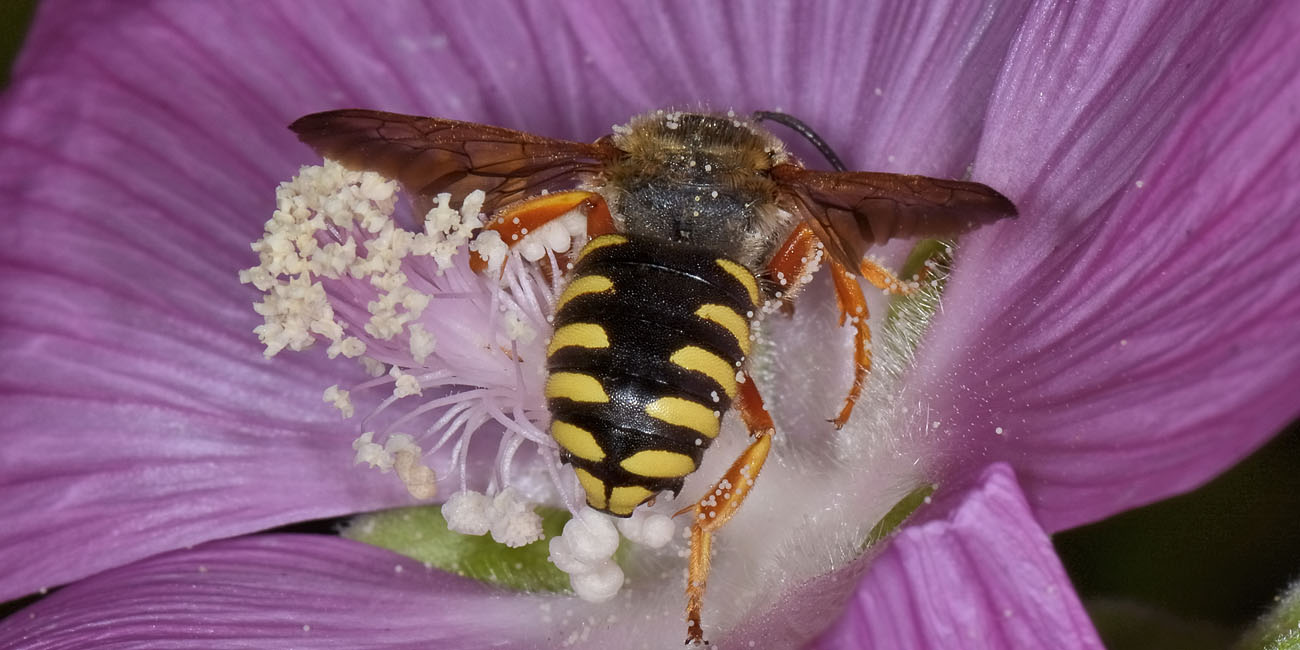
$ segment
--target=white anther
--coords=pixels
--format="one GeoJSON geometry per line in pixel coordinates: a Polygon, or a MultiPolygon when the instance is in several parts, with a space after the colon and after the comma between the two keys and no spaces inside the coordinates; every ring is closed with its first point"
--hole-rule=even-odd
{"type": "Polygon", "coordinates": [[[493,540],[512,548],[523,546],[538,540],[543,537],[541,519],[513,488],[506,488],[496,495],[492,502],[492,519],[490,530],[493,540]]]}
{"type": "Polygon", "coordinates": [[[485,534],[491,529],[493,521],[492,512],[492,498],[484,494],[468,490],[455,493],[442,505],[441,512],[450,530],[463,534],[476,536],[485,534]]]}
{"type": "Polygon", "coordinates": [[[615,526],[607,516],[587,507],[565,524],[562,535],[568,540],[569,547],[576,558],[591,563],[610,557],[618,549],[619,535],[615,526]]]}
{"type": "Polygon", "coordinates": [[[624,537],[636,543],[653,548],[659,548],[666,544],[673,536],[675,528],[673,521],[670,517],[664,515],[643,510],[636,510],[630,518],[618,521],[618,526],[624,537]]]}
{"type": "Polygon", "coordinates": [[[582,599],[589,602],[604,602],[610,599],[618,593],[624,581],[624,575],[620,567],[611,560],[605,560],[594,571],[572,574],[570,580],[575,594],[582,599]]]}

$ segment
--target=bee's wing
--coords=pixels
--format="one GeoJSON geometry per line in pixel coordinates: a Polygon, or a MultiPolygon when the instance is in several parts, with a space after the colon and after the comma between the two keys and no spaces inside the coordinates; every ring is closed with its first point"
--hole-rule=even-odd
{"type": "Polygon", "coordinates": [[[466,122],[359,109],[345,109],[305,115],[290,126],[300,139],[324,156],[339,161],[349,168],[374,171],[400,182],[410,192],[425,200],[445,191],[457,202],[475,190],[483,190],[487,196],[483,211],[489,214],[498,207],[549,190],[571,189],[594,176],[613,153],[611,146],[551,139],[509,129],[466,122]]]}
{"type": "Polygon", "coordinates": [[[939,237],[954,235],[990,221],[1016,216],[1016,209],[1010,200],[988,186],[978,183],[938,179],[920,176],[869,172],[830,172],[809,170],[785,163],[774,168],[771,175],[781,188],[783,206],[803,218],[837,261],[856,272],[866,248],[892,239],[919,236],[939,237]]]}

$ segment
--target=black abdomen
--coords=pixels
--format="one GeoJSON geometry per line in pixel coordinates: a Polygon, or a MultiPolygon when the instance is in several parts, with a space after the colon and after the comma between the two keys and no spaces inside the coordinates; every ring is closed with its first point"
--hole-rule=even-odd
{"type": "Polygon", "coordinates": [[[552,418],[551,433],[578,474],[593,508],[625,517],[639,504],[663,490],[679,490],[685,477],[698,466],[738,388],[736,376],[749,350],[749,325],[759,299],[758,283],[748,269],[705,248],[606,234],[585,246],[555,310],[555,332],[548,350],[547,402],[552,418]]]}

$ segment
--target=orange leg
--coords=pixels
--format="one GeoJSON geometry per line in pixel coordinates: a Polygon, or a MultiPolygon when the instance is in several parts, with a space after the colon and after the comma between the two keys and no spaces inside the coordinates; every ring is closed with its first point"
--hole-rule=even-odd
{"type": "MultiPolygon", "coordinates": [[[[840,327],[851,318],[854,329],[854,380],[841,410],[832,421],[838,429],[847,422],[862,391],[866,376],[871,366],[870,335],[867,306],[861,287],[852,273],[841,264],[831,261],[833,279],[840,312],[840,327]]],[[[807,278],[821,253],[821,244],[808,226],[800,224],[786,240],[768,265],[769,274],[785,289],[782,299],[787,299],[807,278]]],[[[888,271],[873,262],[864,259],[859,270],[873,284],[889,292],[902,293],[910,291],[909,287],[888,271]]]]}
{"type": "Polygon", "coordinates": [[[767,266],[769,279],[780,287],[778,297],[788,304],[796,291],[811,277],[811,273],[822,253],[822,246],[810,228],[800,224],[777,251],[767,266]]]}
{"type": "Polygon", "coordinates": [[[687,600],[687,644],[704,644],[701,617],[702,603],[710,567],[710,551],[712,534],[724,525],[736,512],[753,486],[769,452],[774,431],[772,418],[763,405],[761,397],[751,378],[747,374],[740,388],[736,404],[749,431],[752,442],[717,483],[694,506],[682,512],[692,511],[691,542],[686,590],[687,600]]]}
{"type": "MultiPolygon", "coordinates": [[[[524,237],[547,223],[576,209],[585,207],[587,220],[587,236],[592,237],[615,232],[615,226],[606,202],[598,193],[584,191],[567,191],[543,195],[515,203],[501,210],[484,229],[498,232],[502,241],[511,247],[524,237]]],[[[471,270],[481,272],[487,268],[487,260],[475,253],[470,261],[471,270]]]]}
{"type": "Polygon", "coordinates": [[[855,332],[854,375],[850,390],[841,410],[832,422],[837,429],[842,428],[849,418],[856,403],[862,393],[864,382],[872,364],[871,345],[871,335],[868,323],[869,315],[864,295],[856,277],[838,262],[831,262],[833,278],[840,313],[839,326],[843,326],[850,319],[855,332]]]}
{"type": "Polygon", "coordinates": [[[910,295],[918,289],[917,283],[912,281],[905,281],[899,278],[893,273],[870,259],[864,258],[860,263],[859,271],[864,278],[873,285],[889,295],[910,295]]]}

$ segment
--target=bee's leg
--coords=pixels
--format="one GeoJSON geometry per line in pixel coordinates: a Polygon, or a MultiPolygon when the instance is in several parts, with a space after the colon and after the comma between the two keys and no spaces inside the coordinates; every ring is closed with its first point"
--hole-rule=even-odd
{"type": "Polygon", "coordinates": [[[834,283],[840,314],[839,325],[843,326],[848,319],[855,329],[854,378],[847,397],[840,412],[832,421],[836,428],[842,428],[849,418],[855,405],[861,394],[866,377],[872,365],[871,335],[868,323],[869,315],[864,295],[856,277],[838,262],[831,262],[834,283]]]}
{"type": "MultiPolygon", "coordinates": [[[[837,262],[831,261],[835,289],[840,312],[840,326],[850,319],[855,331],[854,376],[852,385],[841,410],[832,421],[838,429],[847,422],[856,402],[860,397],[867,374],[871,366],[870,334],[867,307],[862,290],[853,274],[837,262]]],[[[822,253],[821,244],[808,226],[800,224],[777,251],[768,266],[768,276],[781,287],[781,299],[786,300],[807,279],[822,253]]],[[[887,286],[891,278],[896,285],[903,286],[892,274],[872,262],[864,260],[861,272],[874,284],[880,282],[887,286]]]]}
{"type": "Polygon", "coordinates": [[[865,279],[888,295],[910,295],[918,289],[917,281],[905,281],[899,278],[895,274],[869,258],[863,258],[860,264],[860,272],[865,279]]]}
{"type": "Polygon", "coordinates": [[[761,397],[752,379],[746,374],[740,388],[736,404],[750,434],[751,443],[724,475],[694,506],[682,512],[692,512],[691,543],[686,591],[687,599],[687,645],[704,643],[701,622],[702,601],[710,568],[711,535],[726,523],[736,512],[753,486],[768,454],[774,429],[772,418],[763,405],[761,397]]]}
{"type": "Polygon", "coordinates": [[[778,286],[776,297],[788,306],[795,292],[810,278],[811,274],[822,254],[822,245],[809,227],[801,224],[795,230],[775,253],[767,266],[766,277],[778,286]]]}
{"type": "MultiPolygon", "coordinates": [[[[614,222],[604,199],[598,193],[585,191],[567,191],[547,194],[513,204],[502,210],[485,226],[485,230],[496,231],[507,246],[514,246],[527,234],[535,231],[553,220],[580,208],[586,208],[587,236],[592,237],[614,232],[614,222]]],[[[487,268],[487,260],[476,252],[470,259],[471,269],[479,273],[487,268]]]]}

